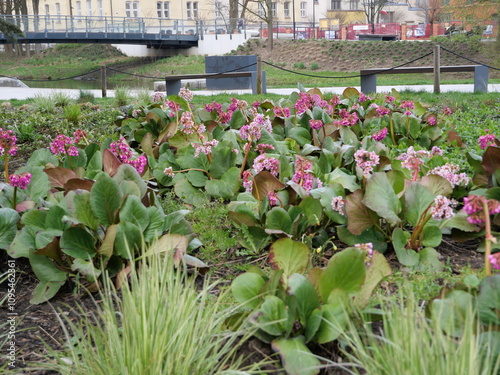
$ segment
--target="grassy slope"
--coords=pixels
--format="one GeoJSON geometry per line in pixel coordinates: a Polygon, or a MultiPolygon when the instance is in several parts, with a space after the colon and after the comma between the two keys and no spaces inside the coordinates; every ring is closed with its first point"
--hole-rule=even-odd
{"type": "MultiPolygon", "coordinates": [[[[263,60],[296,72],[321,76],[312,77],[290,73],[265,64],[268,86],[277,87],[295,87],[298,81],[307,86],[348,86],[359,85],[359,78],[325,78],[329,77],[346,77],[358,74],[360,68],[381,67],[389,67],[401,64],[432,51],[432,43],[424,42],[374,42],[304,41],[278,40],[272,53],[268,51],[262,40],[251,40],[233,52],[239,54],[257,54],[262,56],[263,60]]],[[[104,64],[126,72],[150,77],[162,77],[169,74],[204,73],[204,56],[176,56],[155,61],[144,59],[126,57],[113,47],[105,45],[83,45],[58,45],[54,48],[44,51],[41,55],[28,58],[21,58],[1,55],[2,63],[0,70],[1,75],[18,77],[22,79],[57,79],[85,73],[98,68],[104,64]]],[[[491,65],[495,65],[495,43],[482,44],[466,42],[467,43],[442,43],[449,49],[463,55],[491,65]]],[[[382,75],[378,77],[378,85],[432,84],[432,75],[421,75],[382,75]]],[[[472,73],[441,74],[442,83],[472,83],[472,73]]],[[[115,74],[107,78],[116,85],[137,85],[141,78],[123,74],[115,74]]],[[[442,53],[442,65],[470,64],[471,63],[448,53],[442,53]]],[[[413,62],[411,66],[432,65],[432,56],[413,62]]],[[[494,70],[490,70],[490,82],[500,81],[500,74],[494,70]]],[[[99,78],[99,72],[93,76],[99,78]]]]}

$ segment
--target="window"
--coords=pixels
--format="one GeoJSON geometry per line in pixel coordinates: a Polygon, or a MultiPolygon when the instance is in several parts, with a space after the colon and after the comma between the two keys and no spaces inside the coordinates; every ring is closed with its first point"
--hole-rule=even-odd
{"type": "Polygon", "coordinates": [[[350,0],[349,4],[350,10],[358,10],[359,8],[359,0],[350,0]]]}
{"type": "Polygon", "coordinates": [[[45,14],[46,16],[50,16],[50,7],[47,3],[45,6],[45,14]]]}
{"type": "Polygon", "coordinates": [[[290,2],[285,2],[284,5],[284,17],[286,18],[290,18],[290,2]]]}
{"type": "Polygon", "coordinates": [[[265,17],[265,11],[263,3],[259,2],[258,5],[258,16],[261,17],[265,17]]]}
{"type": "Polygon", "coordinates": [[[340,10],[341,8],[341,0],[332,0],[331,3],[331,10],[340,10]]]}
{"type": "Polygon", "coordinates": [[[277,17],[277,4],[276,2],[272,2],[271,5],[272,17],[275,18],[277,17]]]}
{"type": "Polygon", "coordinates": [[[126,17],[131,18],[138,18],[139,16],[139,1],[128,1],[125,3],[125,7],[126,17]]]}
{"type": "Polygon", "coordinates": [[[103,5],[102,0],[97,0],[98,16],[100,18],[104,17],[103,16],[103,5]]]}
{"type": "Polygon", "coordinates": [[[222,12],[222,3],[220,1],[216,1],[214,4],[214,10],[215,18],[217,18],[219,19],[223,17],[222,12]]]}
{"type": "Polygon", "coordinates": [[[169,2],[167,1],[158,1],[157,4],[157,12],[158,18],[166,18],[166,19],[170,18],[170,15],[169,10],[170,12],[169,2]]]}
{"type": "Polygon", "coordinates": [[[57,22],[60,23],[61,21],[61,8],[60,3],[55,3],[56,12],[57,18],[57,22]]]}
{"type": "Polygon", "coordinates": [[[300,14],[302,18],[308,17],[307,16],[307,9],[306,11],[307,3],[305,2],[301,2],[300,5],[300,14]]]}
{"type": "Polygon", "coordinates": [[[190,2],[190,1],[186,3],[187,14],[187,18],[191,19],[193,18],[197,18],[198,16],[198,2],[190,2]]]}
{"type": "Polygon", "coordinates": [[[86,0],[86,4],[87,14],[88,17],[91,17],[92,15],[91,0],[86,0]]]}
{"type": "MultiPolygon", "coordinates": [[[[76,15],[79,17],[83,16],[82,15],[82,10],[81,1],[77,1],[76,4],[76,15]]],[[[81,21],[81,19],[78,19],[78,21],[81,21]]]]}

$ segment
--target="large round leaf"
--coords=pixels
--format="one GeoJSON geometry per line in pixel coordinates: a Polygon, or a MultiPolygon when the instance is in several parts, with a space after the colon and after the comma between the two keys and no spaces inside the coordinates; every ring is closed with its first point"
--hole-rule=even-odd
{"type": "Polygon", "coordinates": [[[307,245],[301,242],[294,241],[288,238],[284,238],[274,242],[271,246],[270,255],[270,262],[276,269],[280,269],[284,271],[284,277],[286,280],[290,276],[295,273],[301,274],[305,272],[309,263],[309,251],[307,245]]]}
{"type": "Polygon", "coordinates": [[[93,257],[96,253],[96,241],[87,231],[82,228],[78,227],[73,227],[65,230],[62,235],[60,243],[61,249],[64,253],[71,256],[75,258],[87,259],[93,257]]]}
{"type": "Polygon", "coordinates": [[[247,272],[239,276],[232,282],[231,286],[231,290],[234,297],[239,303],[243,304],[247,307],[251,309],[257,308],[261,301],[258,297],[263,286],[265,281],[261,276],[255,273],[251,272],[247,272]]]}
{"type": "Polygon", "coordinates": [[[8,208],[0,208],[0,249],[6,249],[10,244],[16,236],[17,228],[17,223],[19,219],[19,214],[15,210],[8,208]]]}
{"type": "Polygon", "coordinates": [[[115,223],[115,212],[119,209],[122,199],[122,194],[117,182],[110,177],[104,174],[102,174],[93,186],[91,192],[90,202],[92,210],[100,223],[104,225],[110,225],[115,223]]]}

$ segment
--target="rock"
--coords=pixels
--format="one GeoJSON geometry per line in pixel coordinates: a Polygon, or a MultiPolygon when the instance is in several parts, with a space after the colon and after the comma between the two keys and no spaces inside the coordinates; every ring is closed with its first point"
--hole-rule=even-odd
{"type": "Polygon", "coordinates": [[[0,77],[0,87],[19,87],[28,88],[28,86],[21,81],[17,79],[14,78],[0,77]]]}

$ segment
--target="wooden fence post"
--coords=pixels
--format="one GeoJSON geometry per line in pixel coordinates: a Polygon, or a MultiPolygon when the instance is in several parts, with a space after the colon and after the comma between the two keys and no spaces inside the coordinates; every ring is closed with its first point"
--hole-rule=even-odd
{"type": "Polygon", "coordinates": [[[440,47],[439,45],[435,45],[434,50],[434,93],[436,94],[440,94],[440,47]]]}
{"type": "Polygon", "coordinates": [[[107,84],[106,69],[106,65],[101,65],[101,71],[102,97],[107,97],[107,84]]]}

